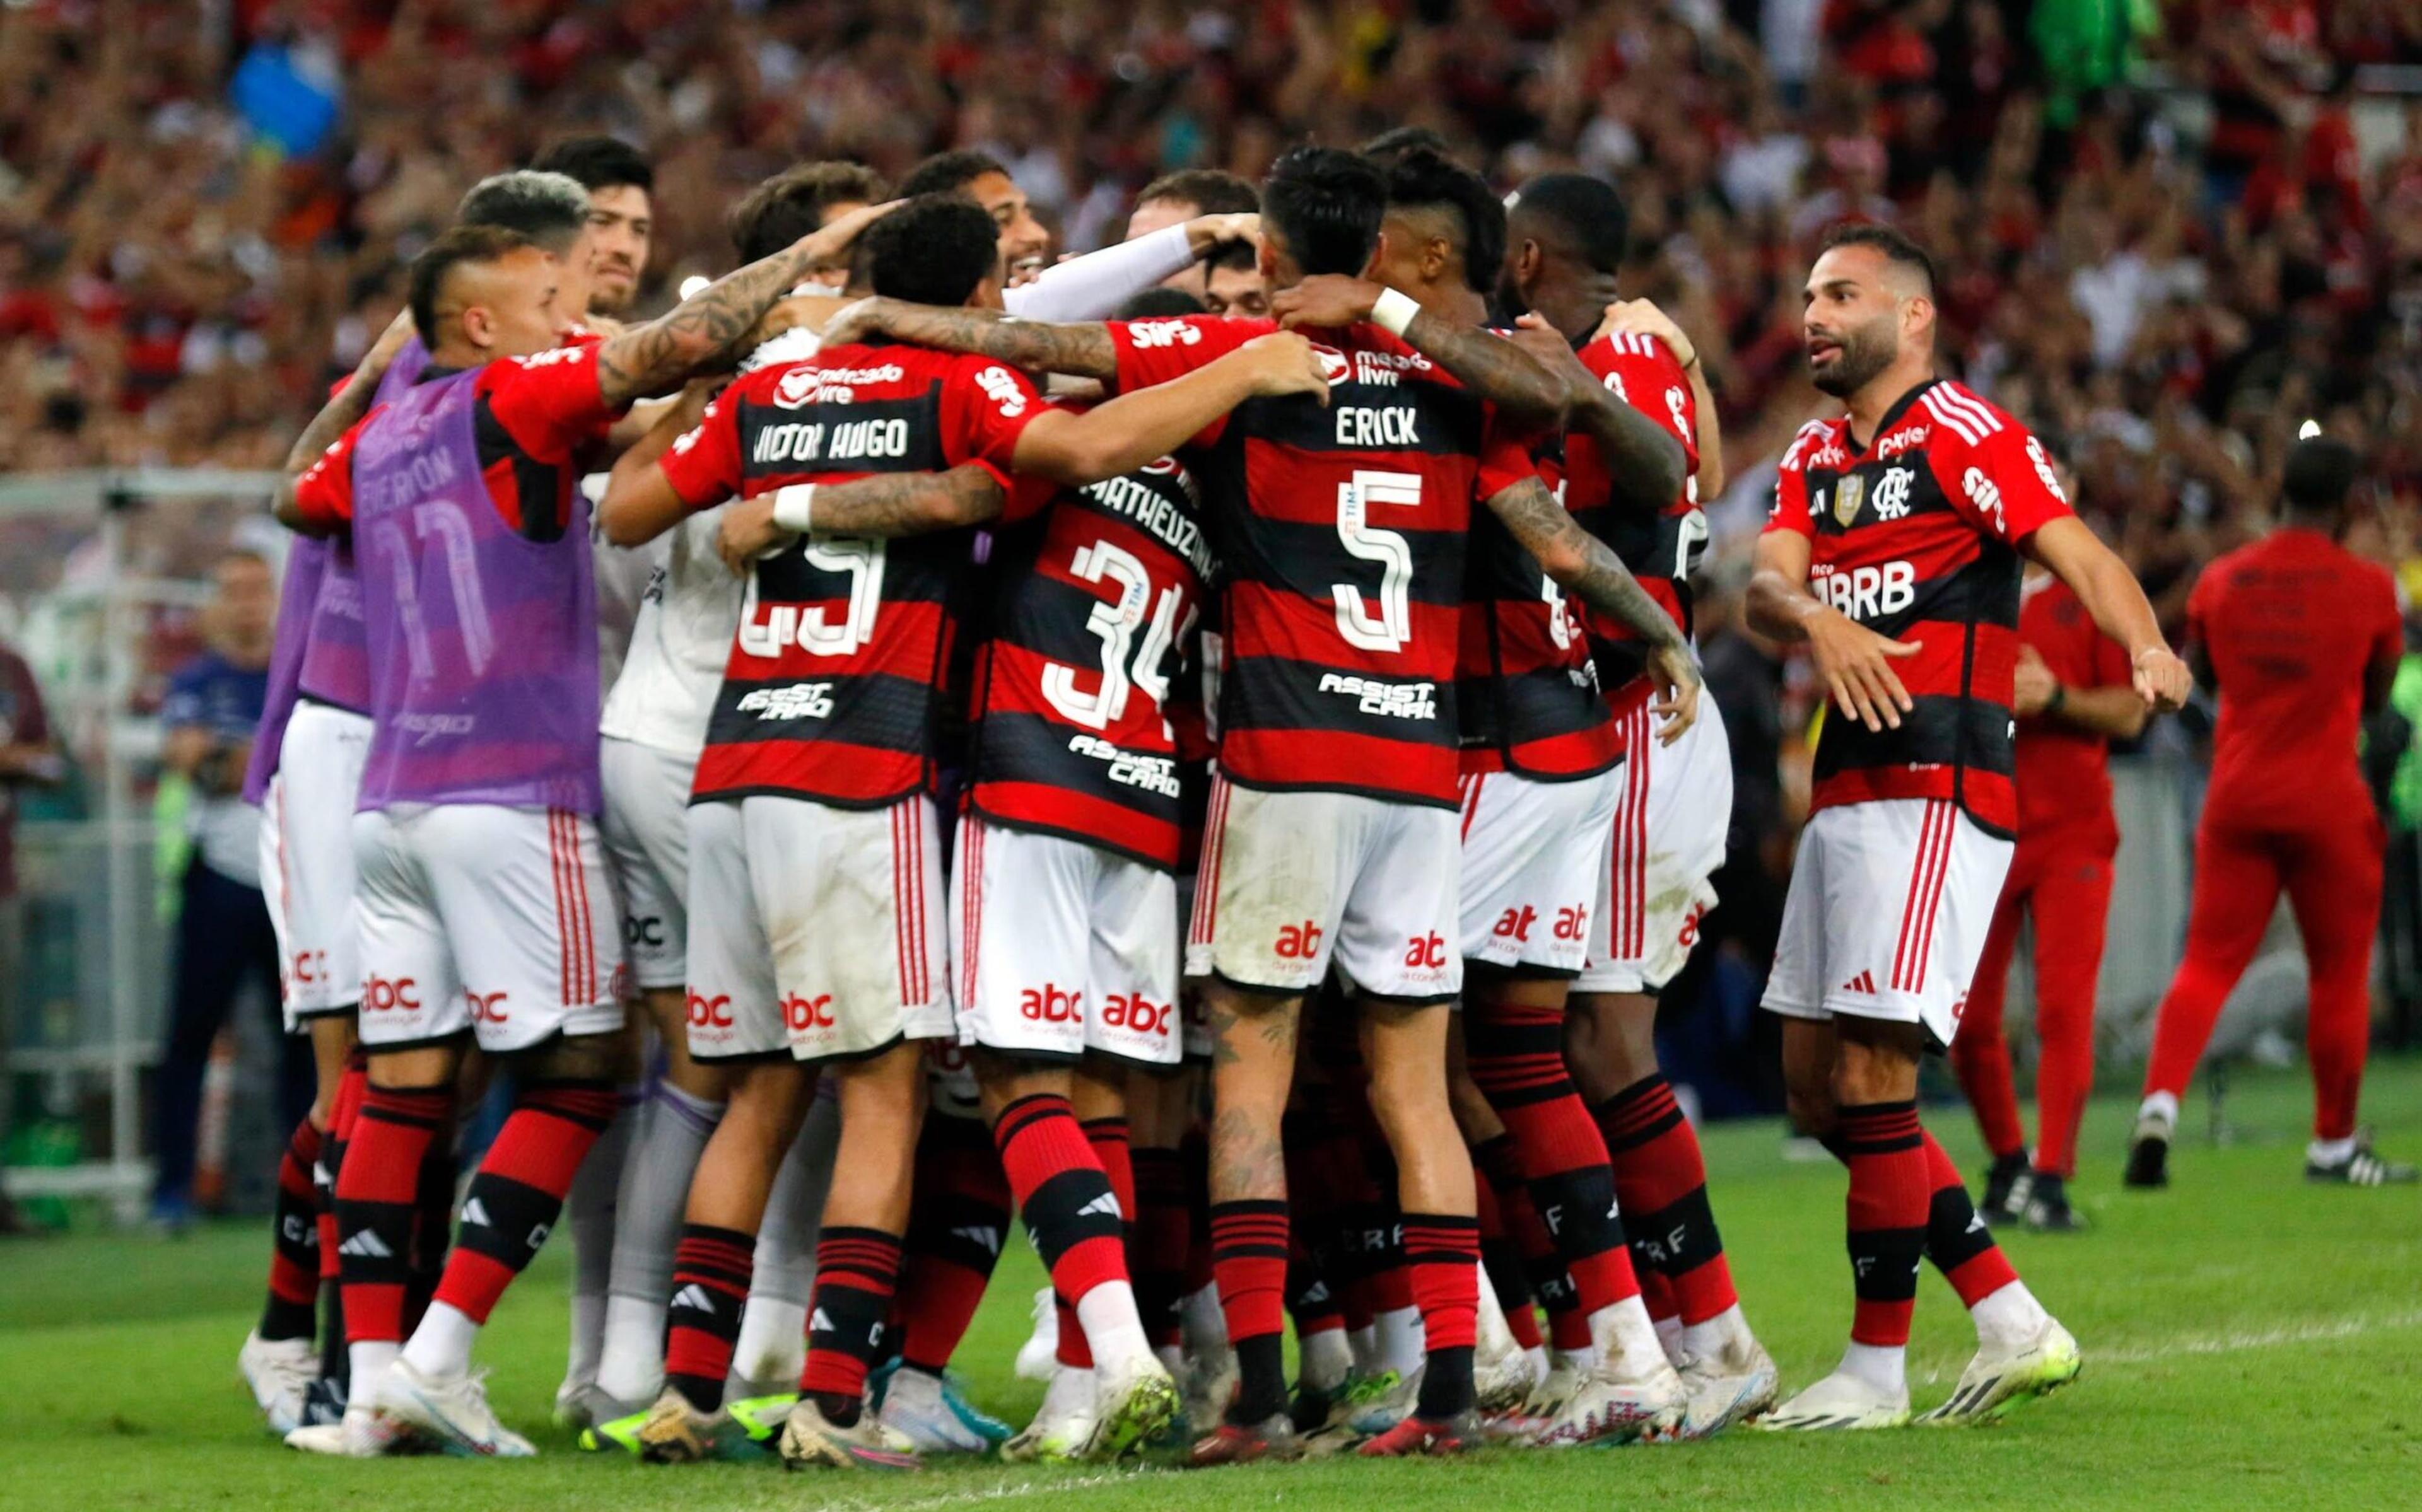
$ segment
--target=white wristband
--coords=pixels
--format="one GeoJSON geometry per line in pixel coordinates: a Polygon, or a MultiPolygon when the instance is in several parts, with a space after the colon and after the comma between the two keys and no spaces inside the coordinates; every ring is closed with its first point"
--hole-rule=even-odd
{"type": "Polygon", "coordinates": [[[812,500],[817,485],[806,484],[785,487],[775,493],[771,518],[778,526],[798,535],[808,535],[811,529],[812,500]]]}
{"type": "Polygon", "coordinates": [[[1383,290],[1375,302],[1371,317],[1372,322],[1401,337],[1414,317],[1420,313],[1422,307],[1419,303],[1399,290],[1389,288],[1383,290]]]}

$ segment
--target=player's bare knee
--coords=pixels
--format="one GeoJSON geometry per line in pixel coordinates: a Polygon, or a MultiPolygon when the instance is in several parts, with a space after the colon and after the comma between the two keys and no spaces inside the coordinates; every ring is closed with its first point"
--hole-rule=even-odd
{"type": "Polygon", "coordinates": [[[1840,1040],[1832,1069],[1832,1087],[1837,1105],[1851,1106],[1908,1100],[1915,1098],[1919,1060],[1924,1047],[1924,1030],[1917,1024],[1842,1017],[1835,1020],[1840,1040]]]}

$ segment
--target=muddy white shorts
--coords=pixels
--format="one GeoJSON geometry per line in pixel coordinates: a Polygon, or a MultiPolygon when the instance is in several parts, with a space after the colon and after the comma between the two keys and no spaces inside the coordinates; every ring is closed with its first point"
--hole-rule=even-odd
{"type": "Polygon", "coordinates": [[[701,1035],[698,1004],[690,1005],[690,1046],[697,1059],[726,1059],[784,1048],[802,1062],[861,1058],[902,1041],[954,1035],[945,960],[942,868],[935,803],[921,795],[877,809],[846,809],[785,796],[752,796],[694,806],[735,811],[707,821],[710,830],[737,821],[740,866],[732,867],[731,847],[692,823],[690,865],[691,990],[709,998],[707,1034],[701,1035]],[[773,998],[706,991],[709,973],[732,973],[739,963],[716,959],[740,942],[720,918],[741,909],[753,912],[772,964],[773,998]],[[729,943],[700,959],[701,935],[708,927],[729,943]],[[718,1010],[711,1000],[720,993],[733,1000],[718,1010]],[[714,1023],[718,1013],[733,1021],[727,1029],[714,1023]]]}
{"type": "Polygon", "coordinates": [[[1655,993],[1680,972],[1698,938],[1702,919],[1717,899],[1710,879],[1724,861],[1733,789],[1730,752],[1722,716],[1712,697],[1701,697],[1696,721],[1670,749],[1657,743],[1658,719],[1644,706],[1622,717],[1628,750],[1593,915],[1588,965],[1574,983],[1576,992],[1655,993]]]}
{"type": "Polygon", "coordinates": [[[600,743],[605,805],[602,825],[608,860],[621,889],[625,951],[635,984],[640,990],[684,987],[686,980],[687,810],[696,757],[607,736],[600,743]]]}
{"type": "Polygon", "coordinates": [[[1459,815],[1455,809],[1323,791],[1267,791],[1241,787],[1219,776],[1213,786],[1188,949],[1202,948],[1209,971],[1237,986],[1282,993],[1308,992],[1324,979],[1333,959],[1353,985],[1366,994],[1421,1002],[1450,1002],[1461,991],[1459,815]]]}
{"type": "Polygon", "coordinates": [[[1947,800],[1873,800],[1826,808],[1811,817],[1800,840],[1764,1006],[1785,1016],[1824,1020],[1842,1015],[1923,1024],[1936,1042],[1948,1047],[1955,1036],[2012,853],[2012,842],[1990,835],[1947,800]]]}
{"type": "Polygon", "coordinates": [[[596,821],[565,810],[471,804],[397,804],[354,817],[362,962],[361,1040],[373,1050],[440,1040],[470,1031],[482,1051],[495,1055],[526,1049],[553,1036],[608,1033],[622,1023],[621,927],[596,821]]]}
{"type": "Polygon", "coordinates": [[[1174,1065],[1180,1060],[1183,1036],[1178,1007],[1179,953],[1174,878],[1129,857],[1075,840],[1000,826],[969,814],[960,821],[950,899],[959,1042],[1014,1054],[1068,1062],[1092,1050],[1146,1065],[1174,1065]]]}
{"type": "Polygon", "coordinates": [[[372,727],[367,717],[325,704],[305,699],[297,704],[284,731],[278,766],[264,799],[260,834],[263,893],[279,947],[281,1005],[288,1033],[299,1032],[303,1020],[354,1009],[360,997],[362,975],[355,912],[356,873],[353,834],[354,807],[372,727]]]}
{"type": "Polygon", "coordinates": [[[1463,779],[1460,949],[1467,961],[1539,975],[1575,975],[1586,962],[1593,896],[1599,884],[1610,824],[1624,774],[1620,766],[1593,777],[1549,783],[1508,772],[1469,773],[1463,779]]]}

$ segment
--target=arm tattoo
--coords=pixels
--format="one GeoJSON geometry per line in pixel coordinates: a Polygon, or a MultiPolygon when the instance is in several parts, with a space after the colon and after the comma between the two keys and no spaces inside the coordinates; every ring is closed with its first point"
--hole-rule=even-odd
{"type": "Polygon", "coordinates": [[[978,523],[998,517],[1005,499],[1002,488],[990,473],[980,466],[962,465],[938,473],[871,475],[844,483],[819,486],[814,502],[814,524],[817,532],[843,536],[891,538],[927,533],[961,524],[978,523]]]}
{"type": "Polygon", "coordinates": [[[1683,488],[1685,457],[1677,438],[1640,411],[1594,382],[1583,389],[1577,382],[1572,396],[1571,424],[1596,440],[1602,448],[1618,502],[1642,510],[1659,509],[1672,502],[1683,488]]]}
{"type": "Polygon", "coordinates": [[[1100,323],[1059,324],[1021,320],[996,311],[972,308],[942,308],[885,301],[878,308],[878,327],[896,339],[944,350],[983,355],[1030,372],[1048,372],[1109,380],[1117,375],[1117,351],[1108,327],[1100,323]]]}
{"type": "Polygon", "coordinates": [[[600,348],[597,363],[601,394],[615,408],[658,392],[726,354],[752,334],[762,317],[807,273],[811,257],[798,245],[726,275],[658,319],[611,338],[600,348]]]}
{"type": "Polygon", "coordinates": [[[1563,382],[1535,359],[1510,341],[1475,327],[1456,325],[1424,309],[1412,320],[1403,335],[1406,342],[1447,369],[1453,376],[1514,418],[1533,424],[1561,424],[1567,396],[1563,382]]]}
{"type": "Polygon", "coordinates": [[[1614,552],[1580,526],[1534,475],[1497,493],[1488,502],[1513,535],[1545,565],[1560,585],[1595,610],[1638,631],[1652,646],[1680,645],[1681,632],[1660,605],[1643,588],[1614,552]]]}
{"type": "Polygon", "coordinates": [[[364,371],[358,368],[351,382],[330,397],[290,448],[285,466],[289,486],[367,413],[373,403],[383,372],[366,377],[364,371]]]}

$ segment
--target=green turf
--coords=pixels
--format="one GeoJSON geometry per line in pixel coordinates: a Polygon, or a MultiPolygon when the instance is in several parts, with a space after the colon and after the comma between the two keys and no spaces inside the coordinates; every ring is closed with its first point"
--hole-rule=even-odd
{"type": "MultiPolygon", "coordinates": [[[[415,1509],[958,1507],[1014,1499],[1098,1512],[1292,1506],[1574,1508],[1677,1504],[1786,1508],[2125,1505],[2368,1508],[2422,1503],[2422,1193],[2308,1189],[2299,1176],[2307,1096],[2300,1078],[2241,1078],[2229,1099],[2235,1142],[2207,1146],[2198,1100],[2166,1194],[2123,1193],[2115,1181],[2129,1110],[2106,1099],[2091,1111],[2079,1198],[2098,1226],[2089,1236],[2012,1238],[2008,1248],[2032,1286],[2082,1339],[2088,1365],[2078,1386],[1992,1428],[1803,1439],[1738,1433],[1711,1444],[1552,1454],[1499,1450],[1443,1464],[1329,1462],[1187,1474],[1165,1469],[1077,1472],[963,1463],[886,1480],[737,1466],[659,1469],[576,1454],[546,1419],[562,1353],[566,1257],[551,1251],[507,1302],[482,1347],[503,1416],[536,1436],[543,1457],[506,1465],[423,1459],[360,1464],[304,1459],[262,1433],[233,1369],[234,1350],[258,1306],[266,1246],[254,1225],[215,1225],[180,1242],[88,1235],[0,1247],[0,1508],[225,1507],[415,1509]]],[[[1749,1314],[1796,1386],[1831,1365],[1849,1313],[1836,1167],[1781,1163],[1772,1126],[1730,1126],[1706,1140],[1716,1199],[1749,1314]]],[[[960,1360],[983,1403],[1011,1420],[1031,1411],[1040,1389],[1007,1377],[1039,1271],[1024,1248],[1011,1255],[960,1360]]],[[[1947,1287],[1926,1282],[1911,1361],[1919,1409],[1946,1395],[1973,1339],[1947,1287]]],[[[2422,1155],[2422,1061],[2376,1066],[2366,1102],[2393,1153],[2422,1155]]],[[[1976,1163],[1972,1128],[1958,1108],[1937,1108],[1929,1120],[1968,1167],[1976,1163]]]]}

